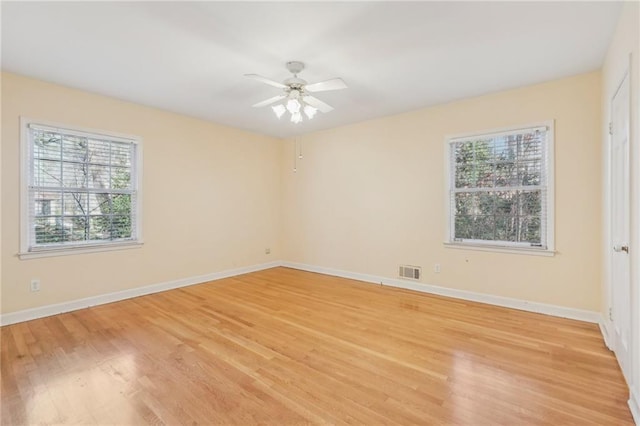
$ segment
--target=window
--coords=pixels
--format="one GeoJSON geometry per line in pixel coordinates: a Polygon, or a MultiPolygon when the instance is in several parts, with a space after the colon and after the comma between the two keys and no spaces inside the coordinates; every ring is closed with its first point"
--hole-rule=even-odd
{"type": "Polygon", "coordinates": [[[22,236],[21,257],[32,255],[82,249],[100,249],[141,243],[140,213],[140,190],[139,183],[141,159],[141,144],[138,138],[95,133],[41,124],[28,120],[22,120],[23,163],[22,210],[22,236]]]}
{"type": "Polygon", "coordinates": [[[449,162],[448,197],[449,214],[448,243],[454,245],[502,248],[553,252],[553,187],[552,183],[553,159],[553,127],[551,122],[545,125],[524,127],[503,131],[452,138],[447,141],[449,162]]]}

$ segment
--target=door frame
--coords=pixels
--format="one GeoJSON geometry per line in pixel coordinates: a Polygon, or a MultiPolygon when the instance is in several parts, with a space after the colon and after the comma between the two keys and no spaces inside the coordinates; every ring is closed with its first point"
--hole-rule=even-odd
{"type": "MultiPolygon", "coordinates": [[[[609,130],[609,126],[613,121],[613,101],[628,78],[627,96],[628,108],[627,134],[626,159],[628,171],[628,178],[627,195],[629,202],[629,219],[628,242],[630,249],[629,256],[635,255],[635,247],[631,246],[634,239],[633,232],[632,215],[633,211],[632,198],[633,176],[631,156],[632,152],[631,146],[632,108],[631,65],[631,53],[629,57],[621,77],[611,97],[607,100],[608,104],[609,119],[605,126],[608,138],[607,149],[607,166],[608,170],[606,186],[607,196],[605,200],[607,211],[606,217],[607,235],[605,239],[607,268],[606,281],[607,310],[604,315],[605,319],[602,329],[606,346],[616,354],[617,344],[614,334],[612,317],[614,284],[613,280],[614,270],[614,254],[613,247],[614,243],[613,228],[613,192],[613,136],[609,130]]],[[[633,376],[633,340],[635,336],[630,336],[629,349],[630,375],[633,376]]],[[[628,327],[631,335],[633,332],[632,303],[630,299],[630,313],[628,327]]],[[[629,257],[629,282],[630,288],[633,284],[632,266],[632,257],[629,257]]],[[[621,367],[622,373],[628,385],[632,384],[632,377],[627,377],[621,367]]]]}

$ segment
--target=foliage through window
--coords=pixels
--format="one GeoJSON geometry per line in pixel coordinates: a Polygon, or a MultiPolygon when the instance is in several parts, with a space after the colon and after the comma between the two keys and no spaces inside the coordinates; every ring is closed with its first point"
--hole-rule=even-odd
{"type": "Polygon", "coordinates": [[[139,146],[136,140],[27,123],[25,130],[27,134],[27,167],[29,171],[27,189],[27,208],[26,252],[32,252],[41,249],[67,248],[80,246],[117,244],[138,241],[137,216],[138,204],[137,161],[139,146]]]}
{"type": "Polygon", "coordinates": [[[491,134],[483,134],[449,140],[450,181],[449,186],[450,208],[450,243],[469,243],[515,247],[536,247],[548,250],[550,225],[549,179],[550,175],[549,164],[550,129],[547,125],[491,134]]]}

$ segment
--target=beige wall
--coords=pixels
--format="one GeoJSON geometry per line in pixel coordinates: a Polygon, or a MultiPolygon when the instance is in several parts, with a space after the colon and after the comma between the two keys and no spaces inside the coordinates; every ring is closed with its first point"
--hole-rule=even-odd
{"type": "MultiPolygon", "coordinates": [[[[631,265],[631,297],[630,306],[632,319],[631,330],[631,343],[632,377],[627,378],[633,393],[632,401],[638,411],[636,415],[640,415],[640,254],[640,193],[640,18],[640,4],[636,2],[627,2],[623,7],[615,34],[606,56],[602,71],[602,102],[603,124],[601,129],[604,196],[603,200],[604,216],[603,226],[605,233],[602,247],[604,260],[603,277],[602,311],[606,312],[610,305],[611,284],[610,279],[610,264],[611,242],[609,233],[610,201],[608,188],[609,182],[609,145],[608,124],[611,118],[611,101],[627,69],[629,69],[631,97],[630,111],[631,117],[630,147],[631,169],[631,239],[630,243],[631,265]]],[[[610,330],[611,325],[606,314],[605,321],[610,330]]]]}
{"type": "Polygon", "coordinates": [[[25,309],[221,271],[280,259],[280,168],[281,142],[276,139],[245,132],[187,117],[35,80],[8,73],[2,73],[2,239],[1,312],[5,314],[25,309]],[[143,216],[144,246],[138,249],[24,260],[16,258],[19,247],[19,116],[69,125],[135,135],[143,138],[144,161],[143,174],[143,216]],[[31,278],[41,278],[42,291],[34,293],[28,291],[31,278]],[[271,255],[264,255],[265,247],[271,247],[271,255]]]}
{"type": "Polygon", "coordinates": [[[293,143],[288,140],[283,149],[283,240],[284,258],[294,262],[386,277],[396,278],[399,263],[423,266],[423,283],[594,311],[600,310],[601,274],[601,161],[600,157],[601,107],[600,72],[587,74],[517,89],[307,135],[299,138],[304,154],[296,173],[292,173],[293,143]],[[556,257],[547,257],[444,248],[445,220],[444,140],[446,135],[539,122],[555,119],[556,257]],[[441,274],[433,273],[435,263],[441,264],[441,274]]]}
{"type": "Polygon", "coordinates": [[[601,163],[600,158],[601,100],[600,73],[596,72],[302,136],[304,158],[299,161],[297,174],[292,172],[293,144],[174,114],[5,73],[2,82],[2,314],[15,311],[281,259],[314,265],[395,278],[398,264],[422,265],[424,283],[581,309],[599,310],[601,301],[601,163]],[[142,136],[144,143],[144,248],[131,250],[39,259],[19,260],[18,162],[19,116],[142,136]],[[555,118],[556,142],[556,257],[493,253],[444,248],[444,139],[447,135],[543,121],[555,118]],[[42,291],[29,293],[30,278],[42,279],[42,291]],[[434,274],[433,264],[441,263],[442,273],[434,274]],[[263,254],[266,247],[272,248],[272,255],[263,254]]]}

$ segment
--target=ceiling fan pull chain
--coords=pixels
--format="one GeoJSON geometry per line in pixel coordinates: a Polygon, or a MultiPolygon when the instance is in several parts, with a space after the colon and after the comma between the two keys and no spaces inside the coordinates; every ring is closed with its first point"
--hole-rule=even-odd
{"type": "Polygon", "coordinates": [[[297,173],[297,138],[298,137],[294,138],[294,148],[293,153],[294,165],[293,172],[296,173],[297,173]]]}

